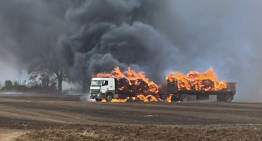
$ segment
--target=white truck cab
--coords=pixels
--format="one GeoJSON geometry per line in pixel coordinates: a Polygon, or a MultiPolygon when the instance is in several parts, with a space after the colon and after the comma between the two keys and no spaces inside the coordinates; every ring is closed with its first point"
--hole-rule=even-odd
{"type": "Polygon", "coordinates": [[[90,95],[91,99],[95,99],[97,101],[102,101],[102,99],[107,99],[105,100],[110,101],[115,97],[116,91],[116,81],[118,81],[114,78],[92,78],[90,88],[90,95]]]}

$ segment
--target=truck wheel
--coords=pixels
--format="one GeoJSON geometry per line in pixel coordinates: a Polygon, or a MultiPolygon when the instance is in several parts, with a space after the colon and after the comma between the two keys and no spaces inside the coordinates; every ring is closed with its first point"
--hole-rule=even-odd
{"type": "Polygon", "coordinates": [[[223,100],[226,102],[231,102],[233,100],[233,96],[231,94],[227,94],[225,95],[223,100]]]}
{"type": "Polygon", "coordinates": [[[108,93],[106,96],[106,100],[107,102],[111,102],[113,98],[113,94],[112,93],[108,93]]]}
{"type": "Polygon", "coordinates": [[[168,98],[167,97],[166,95],[160,95],[159,98],[164,101],[168,98]]]}
{"type": "Polygon", "coordinates": [[[131,98],[133,97],[129,97],[126,102],[132,102],[135,101],[131,98]]]}
{"type": "Polygon", "coordinates": [[[103,100],[101,99],[97,98],[95,99],[97,102],[101,102],[103,100]]]}
{"type": "Polygon", "coordinates": [[[179,96],[179,100],[182,102],[183,102],[187,101],[187,97],[188,98],[186,94],[182,94],[179,96]]]}
{"type": "Polygon", "coordinates": [[[149,97],[147,99],[149,103],[151,101],[151,97],[149,97]]]}
{"type": "Polygon", "coordinates": [[[171,98],[172,103],[174,101],[178,101],[178,98],[177,98],[173,95],[171,98]]]}

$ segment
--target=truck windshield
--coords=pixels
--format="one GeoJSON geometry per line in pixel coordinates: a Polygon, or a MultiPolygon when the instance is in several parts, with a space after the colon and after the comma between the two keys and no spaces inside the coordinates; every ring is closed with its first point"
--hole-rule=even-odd
{"type": "Polygon", "coordinates": [[[101,80],[92,80],[91,85],[92,86],[101,86],[101,80]]]}

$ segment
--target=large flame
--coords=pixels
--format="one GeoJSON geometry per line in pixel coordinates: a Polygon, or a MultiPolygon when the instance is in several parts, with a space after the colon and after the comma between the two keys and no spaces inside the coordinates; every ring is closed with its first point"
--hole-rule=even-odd
{"type": "Polygon", "coordinates": [[[154,82],[149,80],[145,75],[143,72],[136,72],[130,68],[127,69],[127,71],[122,72],[119,67],[115,67],[114,70],[109,73],[99,73],[95,76],[100,77],[108,77],[122,79],[119,81],[119,85],[118,90],[125,90],[125,89],[131,92],[139,91],[140,92],[146,92],[157,93],[158,91],[158,87],[154,82]]]}
{"type": "Polygon", "coordinates": [[[161,101],[161,100],[157,98],[153,95],[148,95],[146,96],[142,94],[138,94],[140,95],[137,95],[137,98],[145,102],[152,102],[161,101]]]}
{"type": "Polygon", "coordinates": [[[227,87],[227,85],[225,81],[218,81],[216,76],[214,73],[213,68],[210,68],[209,70],[203,73],[201,73],[197,71],[192,71],[184,75],[181,73],[173,73],[169,74],[166,78],[169,82],[173,82],[173,81],[177,80],[178,88],[180,90],[186,89],[187,90],[202,90],[207,91],[216,90],[220,90],[227,87]]]}
{"type": "Polygon", "coordinates": [[[167,98],[167,102],[170,103],[172,102],[172,98],[173,94],[170,94],[167,98]]]}
{"type": "MultiPolygon", "coordinates": [[[[136,96],[138,97],[134,97],[123,99],[114,99],[110,102],[126,102],[130,99],[134,101],[138,99],[139,99],[145,102],[154,101],[159,101],[157,97],[154,95],[158,93],[158,87],[154,82],[149,80],[144,74],[143,72],[136,72],[130,68],[129,67],[126,71],[122,72],[119,67],[115,67],[114,70],[109,73],[99,73],[95,76],[97,77],[101,77],[106,78],[104,77],[116,78],[119,80],[118,83],[118,90],[124,92],[128,91],[130,92],[139,93],[143,93],[136,96]],[[149,92],[149,96],[148,94],[149,92]]],[[[102,102],[106,102],[107,101],[103,99],[102,102]]]]}
{"type": "MultiPolygon", "coordinates": [[[[111,103],[112,102],[115,103],[119,103],[123,102],[121,103],[126,102],[130,99],[132,99],[132,101],[135,101],[136,99],[136,97],[130,97],[132,98],[128,97],[125,99],[112,99],[111,103]]],[[[102,99],[102,102],[106,102],[106,100],[104,99],[102,99]]]]}

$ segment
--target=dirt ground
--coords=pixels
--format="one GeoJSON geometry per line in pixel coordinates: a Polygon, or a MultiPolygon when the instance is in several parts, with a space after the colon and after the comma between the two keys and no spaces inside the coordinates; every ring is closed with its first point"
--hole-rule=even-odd
{"type": "Polygon", "coordinates": [[[185,141],[196,140],[202,141],[219,140],[253,140],[255,141],[262,140],[262,103],[233,103],[203,102],[171,103],[159,102],[151,102],[147,103],[139,102],[117,103],[103,103],[80,101],[80,98],[76,96],[72,97],[51,97],[19,96],[0,96],[0,140],[33,141],[61,141],[102,140],[106,141],[111,140],[169,140],[185,141]]]}

